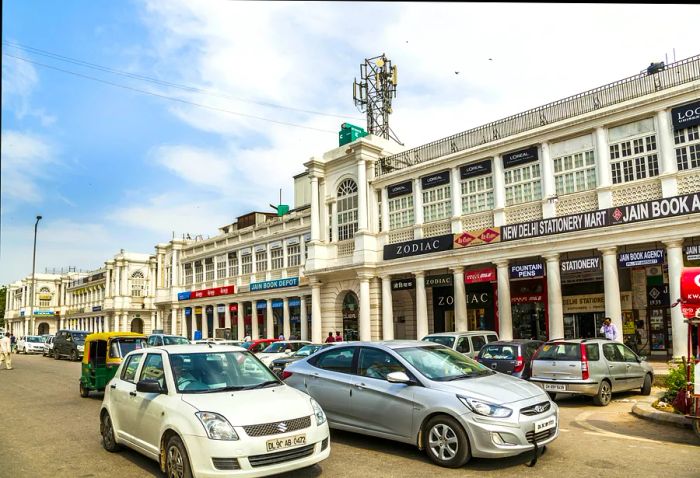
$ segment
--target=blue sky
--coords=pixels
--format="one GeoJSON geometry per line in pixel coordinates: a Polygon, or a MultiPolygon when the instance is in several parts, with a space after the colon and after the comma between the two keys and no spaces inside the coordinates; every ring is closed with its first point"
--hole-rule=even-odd
{"type": "Polygon", "coordinates": [[[386,53],[399,68],[399,85],[391,125],[409,148],[634,74],[653,61],[680,59],[697,54],[697,5],[628,5],[315,3],[123,0],[118,2],[5,0],[3,4],[2,131],[0,285],[30,274],[34,216],[42,214],[37,249],[37,271],[55,267],[97,268],[121,249],[152,254],[154,245],[183,233],[214,235],[218,227],[251,210],[266,210],[282,188],[285,202],[292,203],[292,175],[301,172],[307,158],[337,146],[338,127],[345,120],[364,126],[362,115],[353,107],[351,85],[364,58],[386,53]],[[129,78],[47,56],[53,54],[132,74],[207,90],[193,91],[129,78]],[[154,96],[162,95],[229,111],[215,111],[154,96]],[[86,75],[152,94],[145,94],[76,76],[86,75]],[[248,117],[263,117],[302,126],[281,125],[248,117]],[[317,111],[326,115],[299,112],[292,108],[317,111]]]}

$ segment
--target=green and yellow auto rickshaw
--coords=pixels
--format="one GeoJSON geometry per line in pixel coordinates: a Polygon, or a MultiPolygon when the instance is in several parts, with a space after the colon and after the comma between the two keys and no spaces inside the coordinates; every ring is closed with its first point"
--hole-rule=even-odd
{"type": "Polygon", "coordinates": [[[124,356],[134,350],[146,347],[147,336],[133,332],[104,332],[89,334],[85,340],[80,381],[80,396],[84,398],[89,396],[90,391],[104,391],[107,384],[114,376],[124,356]]]}

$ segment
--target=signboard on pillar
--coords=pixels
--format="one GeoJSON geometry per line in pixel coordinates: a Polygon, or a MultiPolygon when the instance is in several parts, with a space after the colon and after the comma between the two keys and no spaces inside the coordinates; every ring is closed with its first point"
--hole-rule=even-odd
{"type": "Polygon", "coordinates": [[[289,287],[294,287],[299,285],[299,277],[291,277],[293,278],[280,279],[268,281],[252,283],[250,285],[250,291],[257,291],[273,289],[289,287]]]}
{"type": "Polygon", "coordinates": [[[688,262],[700,261],[700,245],[689,245],[684,248],[685,258],[688,262]]]}
{"type": "Polygon", "coordinates": [[[600,271],[602,268],[602,264],[601,257],[597,256],[581,258],[562,260],[560,264],[562,274],[573,273],[587,272],[600,271]]]}
{"type": "Polygon", "coordinates": [[[652,249],[654,250],[627,252],[625,252],[618,254],[618,263],[619,267],[624,268],[664,264],[664,249],[652,249]]]}
{"type": "Polygon", "coordinates": [[[484,268],[480,269],[470,270],[464,272],[464,278],[465,284],[471,284],[485,282],[495,282],[497,279],[496,273],[496,269],[492,268],[484,268]]]}

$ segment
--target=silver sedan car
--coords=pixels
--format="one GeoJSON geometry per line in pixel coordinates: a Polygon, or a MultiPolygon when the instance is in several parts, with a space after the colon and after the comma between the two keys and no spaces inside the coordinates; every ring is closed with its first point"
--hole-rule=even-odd
{"type": "Polygon", "coordinates": [[[422,341],[391,341],[387,342],[354,342],[336,346],[289,365],[283,372],[285,383],[307,393],[317,400],[326,413],[331,427],[417,445],[437,465],[454,468],[463,466],[472,456],[492,458],[517,455],[552,442],[558,435],[558,408],[542,389],[525,381],[493,371],[453,350],[441,345],[422,341]]]}

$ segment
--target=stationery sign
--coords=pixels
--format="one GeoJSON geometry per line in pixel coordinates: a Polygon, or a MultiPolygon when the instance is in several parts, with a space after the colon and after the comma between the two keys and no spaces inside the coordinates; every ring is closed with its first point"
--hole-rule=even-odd
{"type": "Polygon", "coordinates": [[[253,283],[250,284],[250,291],[256,291],[289,287],[299,286],[299,277],[294,277],[292,278],[280,279],[268,281],[253,283]]]}
{"type": "Polygon", "coordinates": [[[561,273],[564,274],[568,273],[589,272],[601,270],[601,258],[594,256],[595,257],[580,258],[561,261],[561,273]]]}
{"type": "Polygon", "coordinates": [[[460,177],[462,180],[483,175],[490,174],[492,171],[492,161],[490,160],[486,160],[466,165],[460,167],[460,177]]]}
{"type": "Polygon", "coordinates": [[[413,181],[407,181],[398,184],[392,185],[387,187],[388,198],[393,198],[412,193],[412,187],[413,181]]]}
{"type": "Polygon", "coordinates": [[[619,267],[624,268],[652,265],[664,264],[664,249],[655,249],[653,250],[630,252],[626,252],[618,254],[618,259],[619,267]]]}
{"type": "Polygon", "coordinates": [[[671,110],[673,125],[675,130],[687,128],[691,126],[698,125],[700,124],[700,100],[692,103],[676,107],[671,110]]]}
{"type": "Polygon", "coordinates": [[[423,190],[442,185],[450,183],[450,170],[444,171],[427,176],[421,178],[421,184],[423,190]]]}
{"type": "Polygon", "coordinates": [[[503,164],[504,168],[516,167],[526,163],[533,162],[538,160],[538,151],[537,146],[532,146],[532,147],[522,150],[517,151],[503,155],[503,164]]]}
{"type": "Polygon", "coordinates": [[[530,264],[510,265],[510,279],[536,278],[544,277],[544,263],[534,263],[530,264]]]}
{"type": "Polygon", "coordinates": [[[383,260],[389,260],[430,253],[440,251],[451,250],[453,247],[454,234],[439,236],[393,244],[384,245],[383,260]]]}

